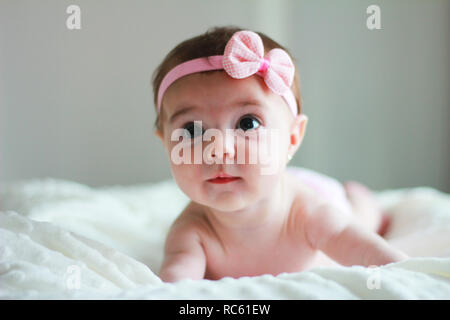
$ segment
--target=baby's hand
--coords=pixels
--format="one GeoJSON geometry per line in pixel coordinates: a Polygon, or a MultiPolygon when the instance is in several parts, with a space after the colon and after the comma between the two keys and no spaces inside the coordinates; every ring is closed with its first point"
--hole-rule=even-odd
{"type": "Polygon", "coordinates": [[[206,266],[206,257],[202,246],[200,242],[200,238],[195,228],[192,224],[187,223],[180,221],[176,221],[172,227],[166,240],[165,249],[165,256],[159,275],[162,281],[167,282],[174,282],[188,278],[195,280],[203,279],[204,277],[206,266]]]}

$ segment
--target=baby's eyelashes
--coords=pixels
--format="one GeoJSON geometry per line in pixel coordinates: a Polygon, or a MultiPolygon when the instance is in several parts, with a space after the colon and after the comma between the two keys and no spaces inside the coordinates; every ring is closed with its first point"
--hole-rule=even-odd
{"type": "MultiPolygon", "coordinates": [[[[246,115],[238,120],[237,125],[236,123],[235,129],[240,129],[245,132],[250,130],[254,130],[258,129],[261,125],[261,121],[255,116],[251,115],[246,115]]],[[[196,138],[205,134],[205,130],[201,124],[201,121],[190,121],[183,125],[184,133],[186,138],[196,138]]]]}
{"type": "Polygon", "coordinates": [[[199,136],[204,134],[205,130],[202,126],[198,125],[198,123],[191,122],[187,122],[183,127],[184,130],[185,128],[185,133],[187,138],[195,138],[199,136]]]}
{"type": "Polygon", "coordinates": [[[244,131],[256,129],[261,125],[261,122],[255,117],[251,115],[247,115],[240,119],[237,126],[237,129],[241,129],[244,131]]]}

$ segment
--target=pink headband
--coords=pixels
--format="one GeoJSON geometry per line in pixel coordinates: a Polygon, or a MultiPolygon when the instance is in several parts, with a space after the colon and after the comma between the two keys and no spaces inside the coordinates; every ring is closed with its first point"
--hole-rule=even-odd
{"type": "Polygon", "coordinates": [[[297,106],[295,98],[290,88],[294,77],[295,67],[290,57],[284,50],[277,48],[270,50],[265,57],[263,43],[259,35],[251,31],[239,31],[234,34],[228,42],[225,48],[223,55],[212,56],[199,58],[187,61],[175,67],[166,75],[161,83],[158,93],[157,107],[159,114],[164,93],[173,82],[182,77],[187,75],[204,71],[220,70],[224,69],[231,78],[239,79],[246,78],[255,74],[262,76],[266,84],[272,91],[280,95],[284,98],[295,117],[297,114],[297,106]]]}

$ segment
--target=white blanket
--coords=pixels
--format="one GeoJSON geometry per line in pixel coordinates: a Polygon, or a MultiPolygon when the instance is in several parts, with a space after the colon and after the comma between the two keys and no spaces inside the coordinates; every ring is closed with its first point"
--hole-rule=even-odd
{"type": "Polygon", "coordinates": [[[450,195],[428,188],[420,188],[384,191],[377,194],[384,207],[390,211],[393,219],[392,227],[386,237],[391,244],[403,250],[413,258],[407,261],[377,268],[351,267],[339,267],[317,268],[310,271],[271,276],[245,277],[239,279],[225,278],[218,281],[203,280],[199,281],[185,280],[174,284],[162,283],[157,276],[162,260],[165,236],[172,222],[188,200],[171,179],[155,184],[124,187],[94,188],[68,181],[47,179],[21,182],[4,187],[0,192],[0,299],[7,299],[450,299],[450,195]]]}

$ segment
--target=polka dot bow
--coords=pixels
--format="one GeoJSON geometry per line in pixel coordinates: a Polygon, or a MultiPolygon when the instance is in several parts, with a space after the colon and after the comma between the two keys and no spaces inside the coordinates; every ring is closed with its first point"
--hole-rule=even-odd
{"type": "Polygon", "coordinates": [[[284,50],[277,48],[270,50],[264,57],[264,48],[262,40],[259,35],[251,31],[239,31],[234,34],[225,47],[222,63],[224,69],[232,78],[239,79],[245,78],[255,74],[260,75],[264,80],[267,86],[274,92],[280,95],[285,94],[290,88],[294,77],[295,67],[290,57],[284,50]]]}

